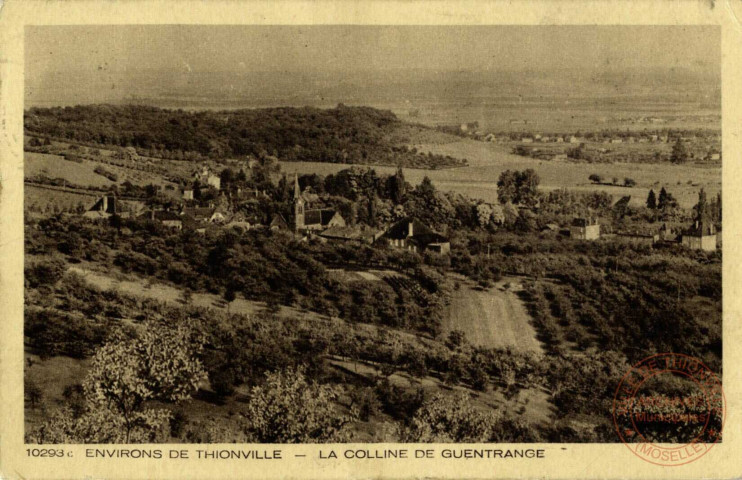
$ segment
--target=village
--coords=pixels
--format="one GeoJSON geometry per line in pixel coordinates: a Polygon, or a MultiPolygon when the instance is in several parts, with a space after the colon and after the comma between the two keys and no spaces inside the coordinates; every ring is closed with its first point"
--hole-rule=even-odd
{"type": "MultiPolygon", "coordinates": [[[[241,203],[257,203],[259,199],[270,197],[265,191],[251,190],[244,191],[240,186],[230,192],[221,191],[221,177],[206,168],[193,173],[194,185],[184,187],[181,191],[181,203],[173,209],[146,209],[142,202],[125,202],[125,208],[114,193],[100,196],[81,216],[91,219],[107,219],[114,215],[124,218],[136,218],[158,222],[165,227],[179,230],[186,228],[203,234],[209,229],[237,229],[243,231],[262,229],[290,231],[302,239],[317,238],[323,241],[370,245],[382,238],[395,248],[409,249],[414,252],[432,252],[443,254],[450,253],[450,244],[447,238],[413,218],[403,218],[383,229],[365,225],[349,225],[340,212],[325,205],[318,194],[312,192],[311,187],[300,189],[298,174],[294,178],[290,210],[292,214],[287,218],[279,212],[269,217],[269,222],[261,223],[259,214],[248,218],[243,214],[234,212],[241,203]],[[201,192],[201,185],[213,191],[207,202],[197,202],[194,197],[194,190],[201,192]]],[[[702,207],[687,228],[671,228],[664,222],[660,226],[614,232],[610,226],[601,226],[597,218],[576,217],[567,225],[549,223],[542,226],[541,232],[554,233],[578,240],[627,242],[650,246],[660,243],[681,245],[686,248],[713,251],[717,250],[717,230],[706,208],[702,207]]],[[[501,224],[504,218],[501,205],[486,204],[491,210],[496,224],[501,224]]],[[[613,210],[627,209],[631,196],[623,196],[612,205],[613,210]]],[[[699,194],[699,201],[703,206],[708,203],[702,190],[699,194]]]]}

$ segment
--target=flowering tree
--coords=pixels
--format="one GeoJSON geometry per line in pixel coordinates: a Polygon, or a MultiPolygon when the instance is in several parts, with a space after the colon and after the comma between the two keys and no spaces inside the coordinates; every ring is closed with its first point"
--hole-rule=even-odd
{"type": "Polygon", "coordinates": [[[338,395],[332,387],[317,384],[306,379],[302,369],[268,373],[266,381],[263,385],[254,387],[246,411],[245,433],[254,441],[264,443],[303,443],[340,442],[345,440],[343,429],[344,425],[352,421],[354,416],[340,415],[332,405],[338,395]]]}
{"type": "Polygon", "coordinates": [[[36,435],[38,441],[54,443],[120,443],[165,441],[169,433],[168,422],[171,414],[168,410],[148,408],[145,403],[150,400],[169,402],[179,402],[188,399],[206,377],[206,373],[197,355],[202,347],[202,340],[194,335],[193,330],[183,325],[173,328],[165,325],[147,324],[135,338],[114,338],[97,350],[83,385],[85,404],[82,413],[76,416],[70,409],[64,409],[56,414],[40,428],[36,435]]]}
{"type": "Polygon", "coordinates": [[[490,440],[494,435],[498,417],[495,413],[476,410],[471,403],[469,396],[465,394],[450,395],[438,394],[420,408],[415,414],[409,427],[402,433],[403,441],[410,442],[485,442],[490,440]]]}

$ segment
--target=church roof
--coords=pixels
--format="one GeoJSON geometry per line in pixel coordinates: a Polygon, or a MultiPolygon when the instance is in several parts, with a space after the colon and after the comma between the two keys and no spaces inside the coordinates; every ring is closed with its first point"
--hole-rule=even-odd
{"type": "Polygon", "coordinates": [[[332,209],[312,209],[305,211],[304,222],[305,225],[327,225],[335,215],[336,211],[332,209]]]}
{"type": "Polygon", "coordinates": [[[385,234],[386,237],[392,239],[410,239],[416,243],[424,246],[433,243],[448,242],[447,238],[435,232],[427,226],[418,220],[408,217],[397,222],[390,227],[385,234]],[[413,236],[409,237],[409,225],[412,224],[413,236]]]}

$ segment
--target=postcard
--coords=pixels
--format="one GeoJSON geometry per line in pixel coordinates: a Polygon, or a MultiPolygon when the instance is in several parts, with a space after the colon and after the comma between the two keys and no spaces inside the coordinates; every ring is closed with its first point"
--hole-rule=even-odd
{"type": "Polygon", "coordinates": [[[741,1],[637,2],[128,2],[9,2],[0,11],[2,129],[0,175],[0,343],[0,477],[11,479],[256,478],[731,478],[741,475],[740,452],[740,216],[742,5],[741,1]]]}

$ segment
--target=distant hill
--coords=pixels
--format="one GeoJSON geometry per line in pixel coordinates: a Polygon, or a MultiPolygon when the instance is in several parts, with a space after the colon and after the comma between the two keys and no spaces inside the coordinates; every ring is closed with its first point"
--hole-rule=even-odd
{"type": "Polygon", "coordinates": [[[465,161],[447,156],[419,153],[405,145],[403,137],[396,133],[408,129],[392,112],[366,107],[348,107],[341,105],[332,109],[321,109],[313,107],[191,112],[144,106],[89,105],[72,107],[32,108],[25,113],[24,124],[26,133],[80,142],[123,147],[132,146],[152,157],[169,158],[222,158],[273,155],[284,161],[301,161],[400,166],[414,168],[445,168],[465,165],[465,161]]]}

